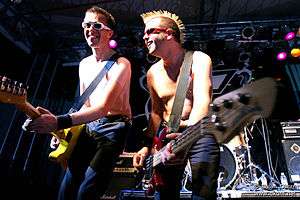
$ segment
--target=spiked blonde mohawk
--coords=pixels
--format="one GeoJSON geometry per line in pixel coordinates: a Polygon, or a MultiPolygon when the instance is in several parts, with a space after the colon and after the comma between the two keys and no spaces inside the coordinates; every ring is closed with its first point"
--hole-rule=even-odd
{"type": "Polygon", "coordinates": [[[173,21],[174,21],[177,26],[178,30],[179,30],[180,42],[182,45],[185,41],[185,27],[183,23],[176,14],[170,13],[169,11],[163,10],[158,10],[156,11],[152,11],[144,13],[140,15],[145,23],[146,23],[150,20],[157,17],[165,17],[173,21]]]}

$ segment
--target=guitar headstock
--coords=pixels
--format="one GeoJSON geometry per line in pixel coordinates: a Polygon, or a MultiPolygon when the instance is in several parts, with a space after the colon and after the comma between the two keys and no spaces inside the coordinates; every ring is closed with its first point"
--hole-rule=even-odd
{"type": "Polygon", "coordinates": [[[17,81],[14,81],[10,79],[5,76],[0,76],[0,102],[5,103],[14,104],[18,105],[23,104],[26,102],[27,94],[27,89],[24,84],[17,81]]]}
{"type": "Polygon", "coordinates": [[[242,127],[252,122],[256,119],[263,117],[267,117],[271,114],[276,100],[277,90],[275,81],[271,78],[264,78],[253,82],[238,89],[226,94],[215,99],[211,105],[211,109],[210,114],[208,120],[213,123],[209,123],[215,131],[215,135],[219,143],[226,143],[236,135],[238,134],[242,127]]]}

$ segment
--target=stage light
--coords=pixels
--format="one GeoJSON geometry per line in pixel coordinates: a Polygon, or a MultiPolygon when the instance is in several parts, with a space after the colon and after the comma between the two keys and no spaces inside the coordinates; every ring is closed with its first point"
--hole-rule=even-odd
{"type": "Polygon", "coordinates": [[[288,40],[286,41],[292,40],[294,39],[296,35],[294,31],[292,31],[292,30],[289,26],[285,25],[283,25],[282,28],[281,32],[282,30],[284,40],[288,40]]]}
{"type": "Polygon", "coordinates": [[[112,40],[109,41],[109,47],[113,49],[117,47],[117,45],[118,45],[116,41],[112,39],[112,40]]]}
{"type": "Polygon", "coordinates": [[[292,58],[293,57],[297,58],[300,57],[300,48],[293,48],[291,51],[292,58]]]}
{"type": "Polygon", "coordinates": [[[284,37],[285,40],[291,40],[295,38],[295,33],[293,32],[288,32],[284,37]]]}
{"type": "Polygon", "coordinates": [[[251,26],[246,26],[248,27],[244,27],[241,32],[241,35],[243,39],[245,39],[249,40],[253,39],[254,36],[256,31],[255,32],[255,28],[251,26]]]}
{"type": "Polygon", "coordinates": [[[278,52],[276,57],[277,59],[277,60],[281,61],[286,59],[287,57],[287,53],[283,51],[279,51],[281,52],[278,52]]]}

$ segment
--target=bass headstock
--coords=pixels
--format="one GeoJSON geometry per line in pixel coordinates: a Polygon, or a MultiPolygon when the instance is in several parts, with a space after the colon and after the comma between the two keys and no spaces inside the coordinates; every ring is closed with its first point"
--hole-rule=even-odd
{"type": "Polygon", "coordinates": [[[269,116],[272,112],[273,108],[275,104],[277,92],[276,83],[272,78],[264,78],[253,82],[238,89],[228,93],[215,99],[211,105],[210,113],[209,118],[210,123],[215,131],[216,140],[220,143],[225,143],[232,139],[235,135],[239,134],[240,129],[248,124],[261,117],[265,118],[269,116]]]}

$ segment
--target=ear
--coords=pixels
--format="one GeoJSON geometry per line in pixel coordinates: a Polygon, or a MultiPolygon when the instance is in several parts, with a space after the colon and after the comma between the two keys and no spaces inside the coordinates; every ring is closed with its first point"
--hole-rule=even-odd
{"type": "Polygon", "coordinates": [[[169,40],[173,38],[173,31],[169,29],[167,31],[166,29],[167,36],[168,34],[167,39],[169,40]]]}
{"type": "Polygon", "coordinates": [[[107,33],[108,31],[107,36],[109,39],[113,39],[112,38],[114,34],[114,31],[112,30],[108,30],[107,33]]]}

